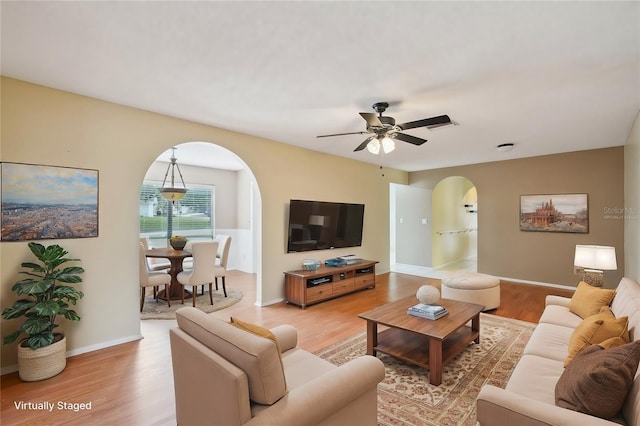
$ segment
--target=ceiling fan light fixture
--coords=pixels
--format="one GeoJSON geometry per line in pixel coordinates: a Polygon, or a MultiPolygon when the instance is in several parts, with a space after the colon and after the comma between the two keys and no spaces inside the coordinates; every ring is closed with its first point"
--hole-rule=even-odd
{"type": "Polygon", "coordinates": [[[386,154],[392,152],[395,148],[395,144],[394,140],[386,136],[382,139],[382,144],[383,152],[386,154]]]}
{"type": "Polygon", "coordinates": [[[367,148],[369,152],[375,155],[377,155],[380,151],[381,144],[378,138],[374,138],[367,144],[367,148]]]}

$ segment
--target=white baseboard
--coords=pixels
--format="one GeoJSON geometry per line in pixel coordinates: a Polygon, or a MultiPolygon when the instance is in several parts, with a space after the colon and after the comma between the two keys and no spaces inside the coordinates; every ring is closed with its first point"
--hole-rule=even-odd
{"type": "MultiPolygon", "coordinates": [[[[109,347],[143,339],[143,335],[139,334],[138,335],[130,336],[101,343],[74,349],[66,352],[66,358],[85,353],[91,352],[109,347]]],[[[7,366],[0,369],[0,375],[4,375],[18,371],[17,363],[13,365],[7,366]]]]}
{"type": "Polygon", "coordinates": [[[272,305],[278,303],[279,303],[285,300],[284,298],[280,298],[276,299],[260,303],[256,302],[255,305],[259,307],[262,307],[272,305]]]}

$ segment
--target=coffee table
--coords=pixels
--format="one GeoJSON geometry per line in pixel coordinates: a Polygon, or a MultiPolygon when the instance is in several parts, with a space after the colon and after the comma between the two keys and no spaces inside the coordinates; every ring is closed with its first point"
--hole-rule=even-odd
{"type": "Polygon", "coordinates": [[[450,311],[447,315],[434,321],[406,314],[408,308],[419,303],[414,295],[406,298],[380,306],[358,315],[367,321],[367,354],[375,356],[378,351],[430,370],[430,384],[438,386],[442,381],[443,365],[463,350],[472,342],[480,343],[480,314],[485,307],[481,305],[441,298],[438,304],[450,311]],[[386,326],[384,330],[378,332],[378,324],[386,326]],[[466,325],[471,320],[471,327],[466,325]]]}

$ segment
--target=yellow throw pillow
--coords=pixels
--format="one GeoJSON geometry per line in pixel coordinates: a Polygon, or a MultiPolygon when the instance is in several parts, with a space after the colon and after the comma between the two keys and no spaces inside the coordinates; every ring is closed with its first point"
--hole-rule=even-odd
{"type": "Polygon", "coordinates": [[[575,329],[570,338],[568,348],[568,355],[565,361],[564,366],[566,367],[579,351],[593,344],[599,344],[613,338],[621,338],[625,343],[629,343],[628,324],[628,317],[621,317],[616,319],[609,307],[604,306],[599,314],[593,315],[582,321],[582,323],[575,329]]]}
{"type": "Polygon", "coordinates": [[[258,325],[242,321],[237,319],[238,318],[231,317],[230,322],[232,325],[238,328],[262,337],[264,337],[273,340],[278,348],[278,352],[281,353],[280,346],[278,341],[275,335],[268,329],[258,325]]]}
{"type": "Polygon", "coordinates": [[[571,312],[585,319],[590,316],[597,314],[603,306],[608,306],[615,295],[615,290],[611,290],[598,288],[581,281],[571,299],[569,308],[571,312]]]}
{"type": "Polygon", "coordinates": [[[606,340],[600,343],[598,343],[598,346],[600,346],[605,349],[621,346],[625,344],[630,343],[619,337],[614,337],[606,340]]]}

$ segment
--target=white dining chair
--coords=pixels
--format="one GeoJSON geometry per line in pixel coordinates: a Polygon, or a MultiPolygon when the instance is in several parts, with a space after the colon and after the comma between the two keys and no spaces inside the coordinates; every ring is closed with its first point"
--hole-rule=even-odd
{"type": "Polygon", "coordinates": [[[139,283],[141,290],[140,310],[142,313],[147,287],[153,287],[154,291],[154,296],[157,301],[157,290],[160,285],[165,285],[165,293],[167,296],[167,303],[170,308],[169,292],[169,288],[171,281],[171,276],[165,272],[156,272],[150,271],[145,254],[146,249],[143,243],[139,243],[139,283]]]}
{"type": "Polygon", "coordinates": [[[218,277],[221,277],[224,296],[227,297],[226,286],[226,276],[231,240],[232,240],[231,236],[225,236],[221,235],[216,237],[215,241],[219,243],[218,247],[215,270],[215,280],[216,290],[218,290],[218,277]]]}
{"type": "Polygon", "coordinates": [[[191,250],[193,257],[193,265],[192,269],[183,271],[177,274],[177,280],[182,286],[182,303],[184,303],[184,286],[192,286],[192,291],[193,305],[195,308],[197,293],[197,286],[202,285],[208,285],[211,305],[213,305],[212,288],[212,284],[215,280],[215,260],[218,247],[218,242],[207,242],[193,243],[191,250]]]}
{"type": "MultiPolygon", "coordinates": [[[[151,258],[146,259],[150,271],[160,271],[170,269],[171,263],[165,259],[151,258]]],[[[145,250],[149,250],[149,243],[147,237],[140,237],[140,243],[144,245],[145,250]]]]}

